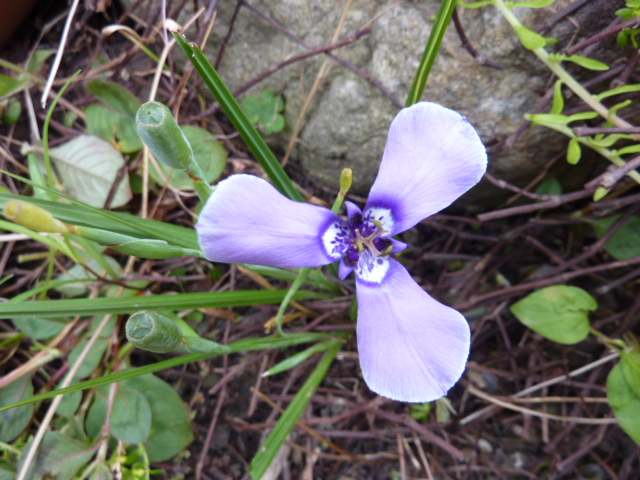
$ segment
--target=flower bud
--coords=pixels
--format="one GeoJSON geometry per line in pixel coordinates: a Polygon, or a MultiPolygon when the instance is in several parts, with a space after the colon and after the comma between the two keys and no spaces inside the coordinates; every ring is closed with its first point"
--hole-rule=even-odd
{"type": "Polygon", "coordinates": [[[141,138],[156,158],[172,168],[185,169],[189,167],[194,160],[193,150],[185,135],[175,120],[168,107],[158,102],[147,102],[140,107],[136,116],[136,124],[138,132],[141,138]]]}
{"type": "Polygon", "coordinates": [[[182,334],[181,330],[173,321],[166,317],[155,312],[149,311],[141,311],[135,313],[129,317],[125,326],[127,339],[138,348],[158,353],[165,353],[173,351],[182,343],[182,334]]]}
{"type": "Polygon", "coordinates": [[[32,229],[38,231],[50,233],[73,233],[70,226],[67,225],[54,217],[51,213],[44,209],[33,204],[19,200],[12,200],[6,203],[4,210],[4,216],[8,219],[18,224],[32,229]]]}
{"type": "Polygon", "coordinates": [[[353,177],[352,171],[350,168],[346,168],[341,171],[340,186],[340,193],[343,197],[348,192],[352,185],[353,177]]]}

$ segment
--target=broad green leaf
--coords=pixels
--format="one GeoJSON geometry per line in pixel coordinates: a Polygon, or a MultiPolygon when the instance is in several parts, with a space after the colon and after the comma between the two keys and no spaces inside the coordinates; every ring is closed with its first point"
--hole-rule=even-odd
{"type": "Polygon", "coordinates": [[[15,78],[0,74],[0,98],[9,96],[15,93],[24,87],[28,82],[21,80],[15,78]]]}
{"type": "Polygon", "coordinates": [[[280,132],[284,127],[285,121],[281,113],[284,109],[284,101],[281,97],[276,95],[273,91],[267,89],[262,91],[260,97],[247,97],[242,102],[242,106],[251,122],[255,125],[267,135],[280,132]]]}
{"type": "MultiPolygon", "coordinates": [[[[57,410],[56,409],[56,414],[63,417],[70,417],[75,414],[78,409],[82,400],[82,391],[77,391],[72,393],[64,395],[60,404],[57,410]]],[[[73,380],[71,385],[75,385],[79,382],[77,380],[73,380]]],[[[58,383],[57,388],[61,388],[60,387],[62,380],[58,383]]]]}
{"type": "Polygon", "coordinates": [[[619,363],[610,371],[607,381],[607,397],[610,405],[622,429],[638,444],[640,444],[640,413],[640,398],[627,382],[624,374],[622,365],[619,363]]]}
{"type": "Polygon", "coordinates": [[[630,353],[624,352],[621,355],[621,359],[620,363],[625,380],[628,385],[635,393],[640,398],[640,353],[634,352],[630,353]]]}
{"type": "Polygon", "coordinates": [[[539,195],[559,195],[563,193],[562,187],[559,181],[556,177],[549,177],[544,181],[536,188],[535,193],[539,195]]]}
{"type": "MultiPolygon", "coordinates": [[[[33,183],[39,186],[46,186],[46,176],[43,165],[42,165],[35,154],[29,154],[27,157],[29,171],[29,175],[33,183]]],[[[48,200],[52,200],[54,195],[40,188],[34,188],[33,195],[37,198],[48,200]]]]}
{"type": "MultiPolygon", "coordinates": [[[[59,432],[49,432],[45,434],[32,463],[25,478],[30,479],[44,479],[71,480],[80,469],[87,464],[94,454],[94,449],[85,443],[71,438],[59,432]]],[[[21,457],[20,467],[24,461],[29,446],[25,451],[21,457]]]]}
{"type": "Polygon", "coordinates": [[[22,107],[21,102],[14,97],[13,97],[1,102],[0,103],[0,121],[5,125],[9,126],[13,126],[19,119],[20,115],[22,111],[22,107]]]}
{"type": "Polygon", "coordinates": [[[101,105],[94,104],[89,106],[85,111],[86,117],[87,133],[101,138],[113,145],[121,152],[126,153],[131,153],[139,151],[143,148],[143,144],[137,132],[136,128],[135,119],[119,111],[108,108],[101,105]]]}
{"type": "Polygon", "coordinates": [[[564,98],[562,92],[562,80],[557,80],[554,85],[553,101],[551,110],[550,114],[561,114],[564,108],[564,98]]]}
{"type": "Polygon", "coordinates": [[[151,432],[149,438],[145,443],[150,462],[158,462],[170,459],[190,444],[194,438],[188,412],[180,397],[169,384],[153,375],[145,375],[132,379],[126,380],[123,384],[130,388],[138,390],[148,401],[151,411],[151,432]]]}
{"type": "Polygon", "coordinates": [[[17,471],[15,465],[4,460],[5,459],[0,458],[0,480],[15,480],[17,471]]]}
{"type": "Polygon", "coordinates": [[[97,464],[95,469],[88,478],[88,480],[113,480],[114,477],[112,472],[108,465],[101,463],[97,464]]]}
{"type": "Polygon", "coordinates": [[[111,432],[113,436],[122,441],[128,443],[141,443],[146,441],[149,437],[151,431],[152,419],[152,414],[149,402],[143,394],[126,383],[123,383],[116,393],[113,408],[110,419],[111,432]]]}
{"type": "Polygon", "coordinates": [[[561,344],[574,344],[583,340],[588,336],[590,327],[588,312],[596,310],[598,306],[594,298],[585,291],[579,288],[565,285],[554,285],[532,293],[512,306],[511,311],[522,323],[544,337],[561,344]]]}
{"type": "Polygon", "coordinates": [[[35,51],[29,60],[26,70],[31,73],[36,73],[42,67],[49,57],[56,53],[56,50],[50,49],[39,49],[35,51]]]}
{"type": "Polygon", "coordinates": [[[541,35],[521,25],[515,26],[515,30],[523,46],[529,50],[535,50],[543,47],[547,44],[547,40],[541,35]]]}
{"type": "Polygon", "coordinates": [[[141,102],[125,88],[116,83],[102,80],[94,80],[87,83],[87,88],[92,94],[106,105],[126,114],[130,117],[134,118],[141,104],[141,102]]]}
{"type": "MultiPolygon", "coordinates": [[[[213,134],[202,128],[193,126],[182,126],[181,128],[192,147],[195,159],[200,166],[208,183],[212,183],[219,178],[225,169],[227,158],[227,152],[219,141],[215,138],[213,134]]],[[[188,174],[181,170],[173,169],[170,180],[170,185],[178,189],[193,190],[193,183],[188,174]]],[[[169,166],[162,162],[157,162],[162,172],[161,176],[154,167],[151,170],[151,176],[158,184],[163,185],[164,183],[163,177],[168,179],[171,169],[169,166]]]]}
{"type": "Polygon", "coordinates": [[[567,153],[567,163],[574,165],[578,163],[581,157],[582,152],[581,150],[581,146],[577,138],[571,138],[568,144],[567,153]]]}
{"type": "MultiPolygon", "coordinates": [[[[62,183],[71,196],[94,207],[103,207],[119,171],[125,164],[123,157],[110,143],[95,136],[81,135],[75,139],[51,150],[51,155],[59,174],[62,183]]],[[[114,208],[125,205],[131,198],[131,194],[126,173],[118,185],[109,207],[114,208]]]]}
{"type": "MultiPolygon", "coordinates": [[[[18,436],[27,426],[31,420],[33,413],[33,405],[25,405],[10,410],[0,411],[0,442],[10,442],[18,436]]],[[[25,376],[0,389],[0,407],[12,404],[27,398],[33,396],[33,388],[30,376],[25,376]]]]}
{"type": "MultiPolygon", "coordinates": [[[[74,265],[58,276],[57,280],[61,281],[76,280],[95,279],[96,275],[92,272],[96,272],[112,280],[117,280],[105,271],[96,260],[90,259],[86,265],[88,269],[79,264],[74,265]]],[[[88,281],[83,282],[67,283],[55,287],[55,290],[69,297],[76,297],[84,294],[91,285],[95,284],[95,286],[103,285],[102,281],[99,283],[88,281]]],[[[108,262],[113,271],[118,274],[122,274],[122,268],[114,258],[108,255],[104,255],[103,259],[108,262]]]]}
{"type": "MultiPolygon", "coordinates": [[[[611,256],[617,260],[625,260],[640,255],[640,217],[633,216],[617,231],[605,245],[605,249],[611,256]]],[[[597,235],[601,237],[605,235],[614,222],[618,220],[621,216],[613,216],[593,221],[593,225],[597,235]]]]}
{"type": "Polygon", "coordinates": [[[578,55],[572,55],[565,58],[566,61],[570,61],[579,65],[585,68],[596,71],[605,71],[609,70],[609,66],[603,62],[590,58],[578,55]]]}
{"type": "Polygon", "coordinates": [[[13,322],[17,327],[21,331],[34,340],[42,340],[54,337],[61,332],[68,323],[65,319],[59,318],[39,318],[37,315],[18,318],[14,318],[13,322]]]}
{"type": "MultiPolygon", "coordinates": [[[[75,378],[80,379],[86,378],[93,373],[100,363],[108,344],[108,339],[102,338],[97,340],[95,344],[85,359],[77,372],[75,378]]],[[[69,363],[73,365],[84,349],[88,342],[88,340],[83,340],[73,348],[69,355],[69,363]]]]}
{"type": "Polygon", "coordinates": [[[85,427],[87,435],[96,441],[104,428],[106,422],[107,406],[107,401],[109,393],[110,385],[105,385],[95,389],[95,393],[93,401],[87,413],[85,420],[85,427]]]}

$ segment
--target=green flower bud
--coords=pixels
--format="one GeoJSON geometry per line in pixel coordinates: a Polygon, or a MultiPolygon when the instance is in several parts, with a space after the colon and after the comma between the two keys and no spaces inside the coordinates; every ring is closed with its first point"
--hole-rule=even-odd
{"type": "Polygon", "coordinates": [[[125,327],[127,339],[138,348],[158,353],[165,353],[173,351],[182,343],[182,334],[181,330],[173,321],[166,317],[155,312],[149,311],[141,311],[133,314],[128,319],[125,327]]]}
{"type": "Polygon", "coordinates": [[[352,185],[353,178],[353,174],[351,168],[346,168],[342,170],[340,181],[340,193],[343,197],[348,192],[352,185]]]}
{"type": "Polygon", "coordinates": [[[74,233],[72,227],[55,218],[50,212],[30,203],[18,200],[12,200],[6,203],[4,210],[4,216],[8,219],[18,224],[32,229],[38,231],[50,233],[74,233]]]}
{"type": "Polygon", "coordinates": [[[138,132],[141,138],[156,158],[172,168],[181,169],[187,169],[194,161],[194,156],[192,148],[185,135],[166,106],[158,102],[147,102],[140,107],[136,116],[136,124],[138,132]]]}

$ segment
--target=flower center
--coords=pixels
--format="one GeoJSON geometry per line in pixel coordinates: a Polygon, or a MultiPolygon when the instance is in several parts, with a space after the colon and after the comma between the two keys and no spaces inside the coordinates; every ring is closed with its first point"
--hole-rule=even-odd
{"type": "Polygon", "coordinates": [[[363,253],[368,253],[368,256],[373,260],[378,257],[387,255],[392,252],[393,246],[391,240],[383,235],[391,233],[384,229],[379,221],[369,218],[363,218],[362,214],[358,214],[353,216],[349,224],[350,234],[350,243],[344,254],[344,259],[346,264],[351,267],[355,267],[363,253]]]}

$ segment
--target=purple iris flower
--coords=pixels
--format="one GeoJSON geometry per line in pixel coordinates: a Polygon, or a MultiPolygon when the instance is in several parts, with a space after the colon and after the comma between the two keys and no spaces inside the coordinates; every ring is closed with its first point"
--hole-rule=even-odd
{"type": "Polygon", "coordinates": [[[266,181],[254,176],[239,174],[220,182],[202,211],[196,226],[201,247],[207,259],[217,262],[246,263],[284,268],[319,267],[340,260],[339,275],[342,279],[355,270],[358,306],[357,337],[360,362],[366,384],[376,393],[399,401],[422,402],[434,400],[444,395],[462,375],[469,354],[470,330],[464,317],[458,312],[434,300],[412,278],[406,269],[390,255],[406,248],[406,244],[391,238],[449,205],[479,181],[486,169],[486,151],[473,127],[460,114],[433,103],[422,102],[401,111],[392,123],[380,169],[364,210],[349,202],[345,202],[348,216],[346,221],[326,208],[293,201],[285,197],[266,181]]]}

